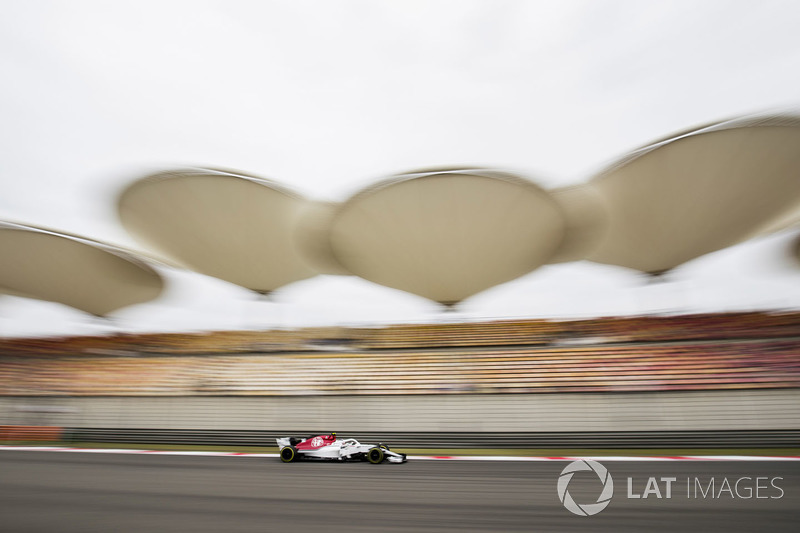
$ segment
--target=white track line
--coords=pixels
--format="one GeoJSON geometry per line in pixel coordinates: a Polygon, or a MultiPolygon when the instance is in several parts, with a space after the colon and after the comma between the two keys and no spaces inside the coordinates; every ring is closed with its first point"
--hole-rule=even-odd
{"type": "MultiPolygon", "coordinates": [[[[520,456],[463,456],[409,455],[408,460],[448,460],[471,461],[571,461],[583,459],[588,459],[602,461],[800,461],[800,456],[756,456],[734,455],[682,456],[580,456],[558,457],[520,456]]],[[[280,456],[275,453],[260,453],[238,452],[153,450],[129,449],[82,448],[49,446],[0,446],[0,451],[31,451],[110,454],[137,454],[179,456],[228,456],[276,458],[280,456]]]]}

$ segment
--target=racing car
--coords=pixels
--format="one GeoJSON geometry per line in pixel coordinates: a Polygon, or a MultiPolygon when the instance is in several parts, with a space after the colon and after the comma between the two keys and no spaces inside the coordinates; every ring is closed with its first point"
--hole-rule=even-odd
{"type": "Polygon", "coordinates": [[[356,439],[336,439],[336,433],[322,435],[313,435],[307,438],[291,437],[276,438],[280,451],[280,457],[283,462],[287,463],[302,459],[327,460],[345,461],[350,460],[365,460],[377,465],[385,460],[392,463],[403,463],[407,461],[406,454],[392,452],[388,447],[380,443],[376,445],[359,443],[356,439]]]}

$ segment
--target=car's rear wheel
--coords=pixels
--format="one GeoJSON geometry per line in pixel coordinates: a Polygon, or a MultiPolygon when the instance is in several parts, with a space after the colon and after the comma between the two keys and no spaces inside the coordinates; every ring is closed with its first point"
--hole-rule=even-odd
{"type": "Polygon", "coordinates": [[[373,447],[368,451],[367,455],[367,459],[371,464],[377,464],[381,463],[384,459],[384,451],[379,447],[373,447]]]}
{"type": "Polygon", "coordinates": [[[288,463],[294,461],[297,457],[297,449],[293,446],[288,446],[280,449],[280,457],[283,463],[288,463]]]}

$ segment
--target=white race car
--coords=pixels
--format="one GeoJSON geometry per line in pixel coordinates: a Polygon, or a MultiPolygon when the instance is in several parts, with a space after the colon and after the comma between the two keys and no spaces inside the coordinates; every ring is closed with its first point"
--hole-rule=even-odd
{"type": "Polygon", "coordinates": [[[281,460],[287,463],[302,459],[331,460],[343,461],[350,460],[365,460],[376,465],[385,460],[394,463],[402,463],[407,461],[406,454],[391,452],[388,447],[382,444],[375,445],[359,443],[356,439],[336,439],[336,433],[326,435],[317,435],[306,438],[286,437],[276,439],[279,447],[281,460]]]}

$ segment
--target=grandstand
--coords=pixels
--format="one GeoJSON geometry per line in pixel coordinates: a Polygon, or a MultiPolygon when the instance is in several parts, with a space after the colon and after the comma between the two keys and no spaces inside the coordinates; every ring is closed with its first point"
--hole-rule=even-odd
{"type": "Polygon", "coordinates": [[[127,335],[49,339],[5,339],[0,344],[0,424],[29,426],[41,423],[79,427],[248,429],[255,426],[282,429],[286,425],[309,426],[332,421],[364,432],[390,427],[375,413],[400,410],[396,424],[410,430],[492,428],[507,431],[539,428],[566,431],[590,422],[595,430],[620,429],[620,412],[634,413],[623,420],[624,430],[661,429],[800,429],[800,312],[772,313],[753,312],[680,316],[611,318],[571,321],[524,320],[475,323],[399,325],[377,328],[310,328],[286,331],[127,335]],[[532,426],[533,413],[540,419],[532,426]]]}
{"type": "Polygon", "coordinates": [[[404,349],[459,347],[554,345],[563,342],[587,341],[596,344],[637,342],[714,341],[800,337],[800,312],[741,312],[667,316],[616,317],[565,321],[538,319],[503,321],[393,325],[371,328],[317,327],[292,330],[230,331],[190,334],[128,334],[51,338],[0,338],[0,355],[133,355],[156,354],[180,355],[270,353],[323,350],[328,347],[349,347],[356,350],[404,349]]]}
{"type": "Polygon", "coordinates": [[[421,325],[400,325],[383,328],[310,328],[293,331],[221,332],[206,335],[161,334],[53,339],[10,339],[0,342],[0,395],[146,396],[151,395],[266,395],[522,393],[685,390],[800,387],[800,314],[733,313],[685,316],[617,318],[559,322],[538,320],[421,325]]]}
{"type": "Polygon", "coordinates": [[[800,387],[800,364],[797,340],[762,340],[707,342],[565,347],[443,350],[385,351],[378,353],[307,353],[264,355],[207,355],[124,357],[109,355],[7,356],[0,359],[0,395],[136,396],[187,395],[278,395],[520,393],[738,389],[800,387]]]}

